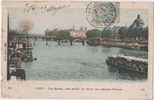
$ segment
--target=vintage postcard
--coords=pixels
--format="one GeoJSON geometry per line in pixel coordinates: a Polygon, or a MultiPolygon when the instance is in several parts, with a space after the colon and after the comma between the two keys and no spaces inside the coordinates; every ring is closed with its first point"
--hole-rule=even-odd
{"type": "Polygon", "coordinates": [[[1,48],[2,52],[1,57],[2,58],[1,65],[2,79],[1,86],[2,96],[9,98],[13,97],[17,98],[34,97],[39,97],[44,98],[48,97],[52,98],[79,99],[122,100],[152,100],[152,84],[153,76],[152,78],[153,69],[152,71],[154,56],[154,4],[149,2],[128,2],[86,1],[65,1],[31,0],[3,0],[2,5],[2,27],[1,48]]]}

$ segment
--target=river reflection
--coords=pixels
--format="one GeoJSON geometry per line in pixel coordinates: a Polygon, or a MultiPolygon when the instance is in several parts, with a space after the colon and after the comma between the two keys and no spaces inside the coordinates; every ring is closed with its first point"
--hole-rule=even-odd
{"type": "Polygon", "coordinates": [[[70,46],[69,43],[65,43],[59,47],[57,43],[52,41],[48,42],[48,46],[45,45],[45,41],[43,41],[39,40],[35,42],[35,45],[33,51],[33,56],[37,58],[37,61],[35,61],[31,63],[24,63],[23,66],[25,67],[26,73],[26,79],[29,80],[79,80],[101,80],[135,80],[142,79],[137,77],[129,75],[131,73],[124,72],[124,74],[116,70],[113,70],[108,67],[105,62],[108,56],[115,55],[124,54],[124,52],[130,53],[131,55],[131,52],[136,53],[140,52],[141,54],[146,55],[148,53],[141,51],[130,50],[112,47],[105,47],[99,46],[95,47],[86,45],[82,47],[81,43],[74,43],[73,46],[70,46]]]}

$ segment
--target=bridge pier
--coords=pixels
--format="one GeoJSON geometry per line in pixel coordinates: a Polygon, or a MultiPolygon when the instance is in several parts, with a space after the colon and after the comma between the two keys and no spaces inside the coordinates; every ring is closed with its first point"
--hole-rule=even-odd
{"type": "Polygon", "coordinates": [[[58,42],[58,45],[62,45],[60,44],[60,40],[56,41],[58,42]]]}
{"type": "MultiPolygon", "coordinates": [[[[72,47],[73,45],[73,39],[70,39],[69,42],[72,47]]],[[[85,40],[81,40],[81,43],[84,47],[85,43],[85,40]]],[[[61,40],[59,40],[61,39],[57,40],[58,45],[60,46],[61,44],[61,40]]]]}
{"type": "Polygon", "coordinates": [[[72,47],[73,43],[73,40],[70,40],[70,44],[72,47]]]}
{"type": "Polygon", "coordinates": [[[83,46],[85,45],[85,41],[83,39],[81,42],[83,46]]]}
{"type": "Polygon", "coordinates": [[[47,47],[48,43],[46,40],[46,45],[47,47]]]}

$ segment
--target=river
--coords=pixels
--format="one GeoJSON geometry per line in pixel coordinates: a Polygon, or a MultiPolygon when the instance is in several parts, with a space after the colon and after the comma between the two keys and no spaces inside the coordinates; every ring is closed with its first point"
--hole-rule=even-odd
{"type": "Polygon", "coordinates": [[[105,61],[106,60],[108,56],[117,55],[121,54],[134,55],[136,54],[136,56],[140,55],[145,56],[148,54],[144,51],[134,50],[125,49],[112,47],[94,46],[87,46],[89,45],[82,46],[81,43],[73,43],[73,47],[72,45],[71,47],[69,43],[64,43],[60,46],[58,46],[56,42],[52,41],[51,40],[46,47],[46,42],[42,40],[37,40],[33,48],[33,57],[37,57],[37,60],[32,62],[27,63],[23,63],[26,73],[26,80],[75,80],[79,81],[84,80],[133,80],[143,79],[139,77],[138,77],[126,72],[127,73],[122,73],[122,74],[116,71],[110,71],[105,61]]]}

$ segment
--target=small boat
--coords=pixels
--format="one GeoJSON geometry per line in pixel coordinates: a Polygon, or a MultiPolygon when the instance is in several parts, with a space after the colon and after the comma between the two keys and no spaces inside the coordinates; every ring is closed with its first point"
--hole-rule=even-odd
{"type": "Polygon", "coordinates": [[[114,67],[118,69],[123,69],[127,71],[133,71],[135,73],[140,73],[146,75],[147,75],[148,69],[148,60],[143,58],[139,58],[131,56],[126,56],[120,55],[118,56],[112,56],[108,57],[108,59],[106,61],[107,65],[111,66],[109,67],[114,67]]]}

